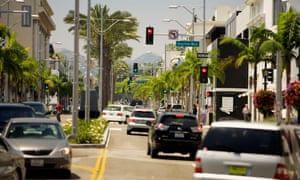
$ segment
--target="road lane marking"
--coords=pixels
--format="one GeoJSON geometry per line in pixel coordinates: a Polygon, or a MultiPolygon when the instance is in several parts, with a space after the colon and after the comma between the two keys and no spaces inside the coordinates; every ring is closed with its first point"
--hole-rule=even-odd
{"type": "Polygon", "coordinates": [[[103,151],[106,149],[101,148],[99,151],[99,153],[96,164],[94,168],[93,173],[90,179],[91,180],[95,180],[97,177],[99,173],[99,169],[102,161],[103,151]]]}
{"type": "Polygon", "coordinates": [[[99,175],[98,176],[98,180],[102,180],[103,175],[104,175],[106,164],[108,150],[107,150],[105,147],[104,152],[102,160],[102,163],[99,175]]]}
{"type": "Polygon", "coordinates": [[[86,171],[93,172],[94,170],[95,169],[91,167],[78,165],[72,164],[72,168],[81,169],[86,171]]]}

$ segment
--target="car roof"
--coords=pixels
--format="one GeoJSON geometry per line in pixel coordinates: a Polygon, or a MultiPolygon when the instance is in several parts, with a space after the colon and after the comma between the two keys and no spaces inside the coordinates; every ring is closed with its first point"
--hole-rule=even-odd
{"type": "Polygon", "coordinates": [[[27,107],[32,108],[24,104],[18,103],[0,103],[0,107],[27,107]]]}
{"type": "Polygon", "coordinates": [[[226,121],[221,121],[213,122],[211,125],[211,127],[218,127],[235,128],[244,128],[251,129],[268,130],[273,130],[275,131],[280,130],[283,128],[280,126],[276,125],[276,123],[269,123],[253,122],[249,122],[233,120],[228,120],[226,121]]]}
{"type": "Polygon", "coordinates": [[[36,101],[25,101],[21,103],[26,104],[43,104],[44,106],[44,103],[36,101]]]}
{"type": "Polygon", "coordinates": [[[135,108],[137,109],[133,109],[133,111],[149,111],[154,112],[154,110],[153,109],[143,108],[135,108]]]}
{"type": "Polygon", "coordinates": [[[47,118],[39,117],[30,118],[32,117],[25,118],[27,117],[24,118],[22,117],[20,118],[11,118],[10,121],[12,123],[52,123],[59,124],[59,122],[55,120],[47,118]]]}

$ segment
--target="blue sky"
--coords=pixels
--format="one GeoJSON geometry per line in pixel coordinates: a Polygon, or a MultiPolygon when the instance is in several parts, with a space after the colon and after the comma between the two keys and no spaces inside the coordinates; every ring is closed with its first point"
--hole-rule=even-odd
{"type": "MultiPolygon", "coordinates": [[[[173,9],[169,9],[168,6],[176,4],[177,5],[185,6],[189,10],[195,9],[195,13],[200,20],[203,15],[203,0],[148,0],[150,1],[142,0],[91,0],[92,7],[96,4],[107,5],[110,9],[110,13],[120,10],[121,11],[127,11],[137,18],[139,23],[138,34],[141,37],[140,42],[132,41],[127,42],[133,49],[132,60],[145,53],[150,52],[163,56],[164,52],[164,48],[166,44],[172,43],[167,36],[154,36],[154,45],[145,45],[145,28],[150,25],[154,27],[155,34],[167,34],[170,29],[178,29],[180,33],[184,33],[184,29],[175,22],[163,22],[163,19],[173,19],[184,25],[189,22],[191,22],[192,16],[188,11],[183,8],[173,9]]],[[[47,0],[54,12],[53,20],[56,24],[56,31],[52,32],[50,42],[54,44],[55,48],[59,50],[61,48],[72,50],[74,49],[74,36],[70,33],[67,30],[69,26],[64,24],[63,19],[70,10],[75,8],[75,0],[47,0]],[[61,44],[56,43],[61,41],[61,44]]],[[[214,8],[218,5],[228,5],[234,9],[243,4],[245,0],[206,0],[206,4],[205,8],[206,14],[206,19],[211,19],[214,12],[214,8]]],[[[80,0],[80,13],[87,13],[87,8],[88,0],[80,0]]],[[[83,50],[80,48],[81,55],[85,55],[83,50]]],[[[80,42],[80,46],[83,46],[84,42],[80,42]]]]}

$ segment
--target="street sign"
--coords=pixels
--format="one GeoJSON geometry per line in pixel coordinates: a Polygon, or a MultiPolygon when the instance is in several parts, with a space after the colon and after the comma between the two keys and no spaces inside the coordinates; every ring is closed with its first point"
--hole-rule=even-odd
{"type": "Polygon", "coordinates": [[[179,34],[178,31],[179,30],[169,30],[169,34],[168,32],[169,39],[177,39],[179,34]]]}
{"type": "Polygon", "coordinates": [[[179,47],[199,47],[199,43],[200,45],[199,41],[176,41],[176,46],[179,47]]]}
{"type": "Polygon", "coordinates": [[[207,53],[197,53],[197,58],[208,58],[209,56],[209,54],[207,53]]]}

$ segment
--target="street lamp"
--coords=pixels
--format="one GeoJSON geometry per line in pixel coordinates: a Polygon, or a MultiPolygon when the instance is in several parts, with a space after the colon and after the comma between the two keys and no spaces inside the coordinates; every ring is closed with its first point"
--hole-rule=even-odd
{"type": "Polygon", "coordinates": [[[173,19],[163,19],[163,22],[170,22],[174,21],[175,22],[184,29],[186,29],[186,27],[177,20],[173,19]]]}
{"type": "Polygon", "coordinates": [[[101,15],[100,32],[100,51],[99,74],[99,92],[98,103],[99,107],[98,108],[100,114],[102,111],[102,106],[103,88],[103,54],[103,37],[104,33],[110,29],[116,24],[119,22],[130,22],[130,20],[128,19],[109,19],[114,21],[111,25],[104,30],[103,29],[103,10],[101,10],[101,15]]]}
{"type": "MultiPolygon", "coordinates": [[[[194,26],[195,18],[195,14],[194,12],[195,8],[192,9],[192,11],[185,7],[186,6],[180,5],[170,5],[169,8],[172,9],[176,9],[180,7],[184,8],[186,11],[192,15],[192,35],[191,39],[193,42],[194,38],[194,26]]],[[[192,111],[193,97],[193,88],[194,90],[193,83],[193,77],[191,74],[190,79],[190,90],[189,94],[190,94],[189,102],[188,111],[192,111]]]]}

